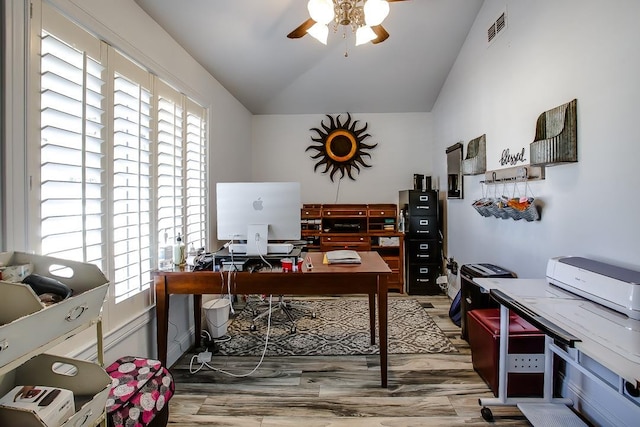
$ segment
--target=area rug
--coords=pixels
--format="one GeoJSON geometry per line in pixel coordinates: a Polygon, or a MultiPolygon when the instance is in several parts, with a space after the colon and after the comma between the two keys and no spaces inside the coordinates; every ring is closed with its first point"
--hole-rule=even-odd
{"type": "MultiPolygon", "coordinates": [[[[333,299],[304,300],[295,301],[296,332],[292,333],[283,313],[278,310],[273,313],[266,356],[277,356],[292,355],[299,356],[322,355],[358,355],[379,354],[378,338],[376,333],[376,345],[371,345],[370,339],[368,305],[368,299],[337,298],[333,299]],[[316,317],[312,318],[312,313],[316,313],[316,317]]],[[[388,306],[388,354],[408,354],[456,352],[456,349],[417,300],[409,299],[390,298],[388,306]]],[[[259,308],[251,301],[245,308],[233,318],[227,332],[230,340],[218,343],[220,353],[224,355],[247,356],[260,356],[263,352],[267,327],[267,318],[255,321],[256,331],[250,331],[254,310],[264,310],[264,306],[259,308]]]]}

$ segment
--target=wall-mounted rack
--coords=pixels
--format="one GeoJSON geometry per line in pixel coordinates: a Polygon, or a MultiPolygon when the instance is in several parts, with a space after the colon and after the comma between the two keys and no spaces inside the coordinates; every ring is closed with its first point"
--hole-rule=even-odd
{"type": "Polygon", "coordinates": [[[485,180],[480,182],[487,184],[502,183],[508,181],[532,181],[545,179],[545,171],[544,166],[536,166],[527,165],[523,166],[519,166],[494,170],[485,172],[485,180]]]}

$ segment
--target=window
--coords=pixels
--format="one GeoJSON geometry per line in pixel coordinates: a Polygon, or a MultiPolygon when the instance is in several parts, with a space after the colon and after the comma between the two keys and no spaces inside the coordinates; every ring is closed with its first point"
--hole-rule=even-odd
{"type": "Polygon", "coordinates": [[[143,306],[150,303],[151,272],[158,264],[158,246],[173,243],[179,232],[185,243],[206,247],[206,214],[207,210],[206,175],[206,109],[184,95],[121,53],[69,21],[43,3],[40,58],[40,158],[38,174],[39,178],[40,228],[36,245],[42,254],[93,263],[99,266],[112,283],[112,303],[120,304],[144,293],[143,306]]]}
{"type": "Polygon", "coordinates": [[[149,74],[118,53],[111,56],[114,63],[113,86],[113,181],[112,217],[113,221],[113,281],[115,285],[115,300],[118,302],[149,287],[153,262],[151,218],[151,154],[152,95],[149,74]]]}
{"type": "Polygon", "coordinates": [[[104,133],[104,68],[101,63],[102,47],[100,41],[76,27],[67,28],[65,33],[74,38],[74,48],[49,32],[49,25],[54,26],[59,21],[45,19],[51,15],[44,14],[41,43],[40,92],[41,165],[40,170],[41,254],[95,263],[105,271],[105,240],[104,231],[105,189],[103,161],[105,152],[104,133]]]}

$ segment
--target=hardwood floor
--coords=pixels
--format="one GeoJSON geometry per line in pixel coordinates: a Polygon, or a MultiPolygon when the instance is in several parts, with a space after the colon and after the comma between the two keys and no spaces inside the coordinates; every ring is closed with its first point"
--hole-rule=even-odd
{"type": "MultiPolygon", "coordinates": [[[[460,329],[451,322],[448,316],[450,301],[446,296],[410,296],[424,303],[431,303],[433,307],[426,310],[458,349],[458,353],[436,354],[389,355],[389,389],[381,389],[378,356],[318,357],[266,357],[258,370],[249,377],[236,378],[206,369],[194,374],[189,374],[189,363],[193,354],[187,354],[171,368],[176,384],[176,393],[170,402],[169,426],[287,427],[292,426],[319,427],[345,427],[464,426],[531,426],[515,407],[491,407],[495,420],[491,425],[481,418],[478,398],[493,396],[488,387],[472,368],[469,345],[460,338],[460,329]]],[[[237,373],[250,372],[255,366],[260,358],[214,356],[210,365],[237,373]]],[[[406,297],[391,293],[391,297],[406,297]]]]}

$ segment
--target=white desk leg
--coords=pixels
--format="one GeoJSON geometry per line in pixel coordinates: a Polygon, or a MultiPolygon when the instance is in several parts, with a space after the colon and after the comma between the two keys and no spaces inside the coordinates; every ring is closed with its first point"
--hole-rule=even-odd
{"type": "Polygon", "coordinates": [[[508,374],[508,361],[509,355],[508,351],[509,335],[509,310],[506,306],[500,305],[500,340],[499,353],[498,398],[483,398],[479,399],[479,403],[482,407],[481,412],[482,417],[487,421],[493,421],[492,411],[486,406],[520,406],[521,404],[552,403],[571,404],[571,400],[564,398],[553,398],[553,358],[551,348],[553,341],[549,336],[545,336],[545,369],[544,376],[543,397],[530,397],[510,398],[507,396],[508,374]]]}

